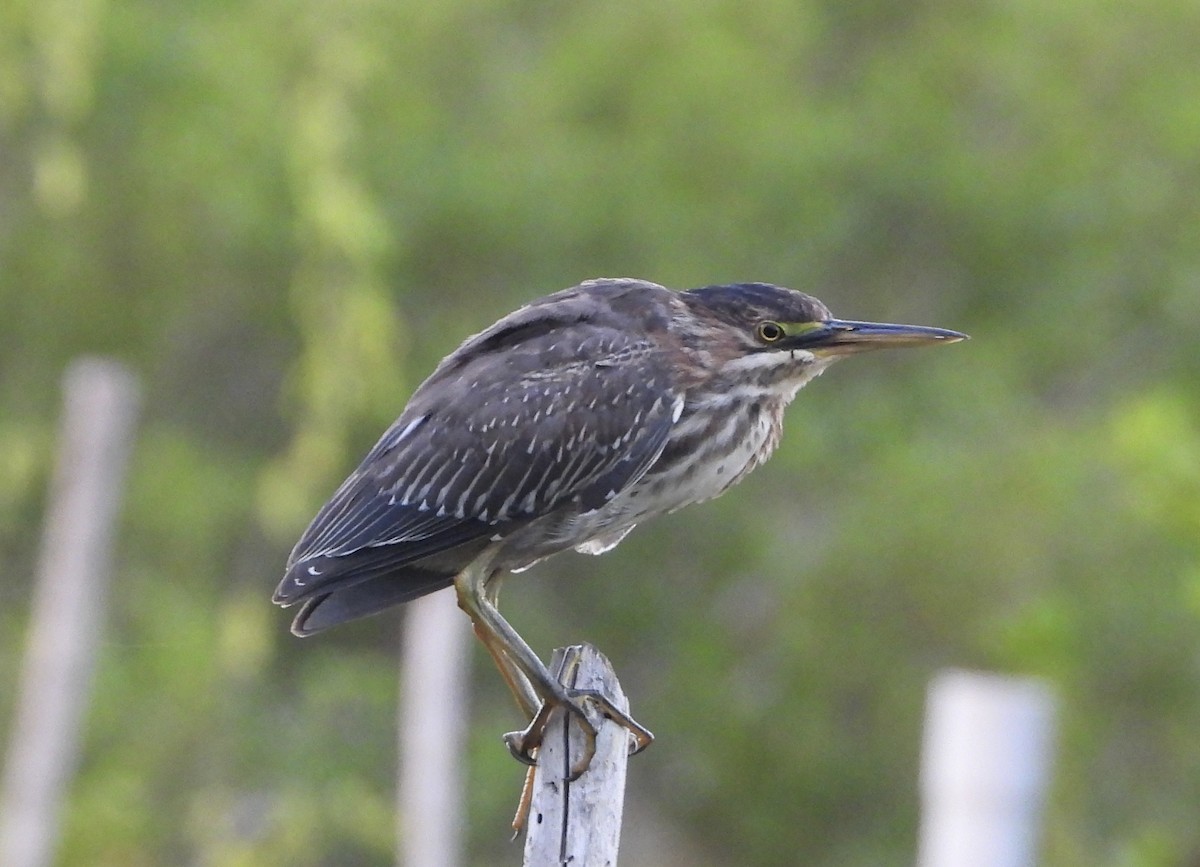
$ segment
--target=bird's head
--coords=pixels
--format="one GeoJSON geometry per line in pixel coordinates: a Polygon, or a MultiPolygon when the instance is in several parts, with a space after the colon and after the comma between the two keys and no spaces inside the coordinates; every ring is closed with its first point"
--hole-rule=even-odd
{"type": "Polygon", "coordinates": [[[821,368],[838,357],[873,349],[955,342],[966,339],[967,335],[954,331],[932,327],[835,319],[820,300],[799,291],[762,283],[743,283],[700,288],[681,293],[681,297],[697,320],[706,323],[701,327],[711,334],[721,333],[728,348],[740,357],[759,356],[765,364],[764,354],[787,353],[789,358],[817,362],[821,368]]]}

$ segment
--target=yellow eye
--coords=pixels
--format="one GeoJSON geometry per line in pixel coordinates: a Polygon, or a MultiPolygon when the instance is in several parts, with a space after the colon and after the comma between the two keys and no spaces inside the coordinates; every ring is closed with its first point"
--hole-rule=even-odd
{"type": "Polygon", "coordinates": [[[756,335],[759,340],[765,343],[773,343],[782,339],[785,335],[785,331],[781,325],[772,321],[765,321],[758,324],[756,328],[756,335]]]}

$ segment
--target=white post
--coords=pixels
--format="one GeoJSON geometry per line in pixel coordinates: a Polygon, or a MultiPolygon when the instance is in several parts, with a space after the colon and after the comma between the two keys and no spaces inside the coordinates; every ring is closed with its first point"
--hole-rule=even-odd
{"type": "Polygon", "coordinates": [[[454,867],[461,862],[465,812],[463,801],[463,756],[467,723],[470,623],[457,606],[453,590],[433,593],[407,604],[402,655],[399,720],[399,770],[398,863],[403,867],[454,867]]]}
{"type": "Polygon", "coordinates": [[[924,867],[1031,867],[1035,864],[1041,814],[1048,779],[1054,729],[1055,699],[1049,687],[1039,679],[1009,677],[950,670],[935,677],[929,689],[921,773],[922,815],[918,865],[924,867]]]}
{"type": "Polygon", "coordinates": [[[86,358],[71,365],[64,378],[64,410],[58,459],[47,511],[32,606],[29,634],[3,779],[0,783],[0,862],[8,867],[45,867],[54,859],[62,801],[76,764],[81,725],[88,700],[104,611],[114,534],[137,409],[138,391],[135,378],[116,362],[86,358]]]}
{"type": "MultiPolygon", "coordinates": [[[[596,752],[588,768],[576,781],[568,781],[570,770],[581,754],[584,739],[577,724],[562,709],[553,710],[538,753],[526,830],[524,867],[612,867],[616,865],[621,830],[626,772],[631,738],[624,726],[604,718],[597,733],[596,752]]],[[[591,645],[583,644],[556,651],[552,669],[565,672],[561,682],[567,687],[600,691],[619,711],[628,712],[628,701],[607,658],[591,645]]]]}

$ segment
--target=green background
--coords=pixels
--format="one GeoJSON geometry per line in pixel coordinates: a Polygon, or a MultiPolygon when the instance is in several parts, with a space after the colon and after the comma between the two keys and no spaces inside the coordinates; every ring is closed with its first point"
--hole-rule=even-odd
{"type": "MultiPolygon", "coordinates": [[[[1200,311],[1200,7],[1189,0],[950,2],[503,2],[20,0],[0,6],[0,677],[0,735],[10,718],[66,364],[80,353],[112,354],[138,371],[145,392],[92,708],[59,854],[62,865],[376,865],[392,859],[397,614],[299,643],[268,597],[302,527],[441,356],[517,304],[592,276],[638,276],[676,287],[761,279],[813,292],[844,318],[914,322],[969,331],[970,344],[845,361],[799,395],[777,457],[729,496],[643,527],[603,559],[567,554],[507,583],[504,609],[540,653],[586,638],[605,649],[657,743],[630,766],[631,826],[656,829],[641,864],[868,865],[911,863],[916,842],[918,758],[925,684],[943,666],[967,666],[1047,677],[1061,697],[1060,733],[1043,843],[1045,865],[1135,867],[1194,863],[1200,845],[1200,360],[1194,332],[1200,311]]],[[[519,863],[506,826],[522,775],[498,739],[520,721],[480,648],[475,646],[469,753],[469,863],[519,863]]]]}

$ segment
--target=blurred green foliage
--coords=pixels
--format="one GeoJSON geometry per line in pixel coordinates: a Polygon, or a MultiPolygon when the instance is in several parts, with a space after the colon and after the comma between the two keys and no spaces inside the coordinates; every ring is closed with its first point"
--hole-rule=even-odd
{"type": "MultiPolygon", "coordinates": [[[[553,4],[531,2],[167,3],[54,0],[0,5],[0,341],[0,683],[15,681],[55,429],[60,371],[77,353],[111,353],[137,369],[147,389],[94,705],[65,829],[63,865],[367,865],[391,859],[396,623],[391,615],[298,644],[267,601],[292,539],[442,354],[516,304],[591,276],[637,275],[678,287],[753,278],[809,289],[847,317],[923,322],[972,332],[971,344],[841,365],[799,397],[779,456],[729,497],[644,527],[604,559],[567,555],[509,583],[504,607],[538,649],[592,639],[614,659],[638,715],[660,738],[630,771],[640,821],[663,823],[690,845],[685,863],[883,865],[912,859],[923,687],[941,666],[977,666],[1049,677],[1063,699],[1055,785],[1046,819],[1046,865],[1176,866],[1200,858],[1200,359],[1193,331],[1200,316],[1200,60],[1200,6],[1180,0],[1085,3],[704,2],[553,4]]],[[[468,803],[471,864],[517,863],[505,825],[521,779],[497,738],[519,720],[477,651],[468,803]]],[[[630,863],[671,864],[671,853],[627,852],[630,863]]],[[[8,720],[12,690],[1,688],[0,719],[8,720]]]]}

